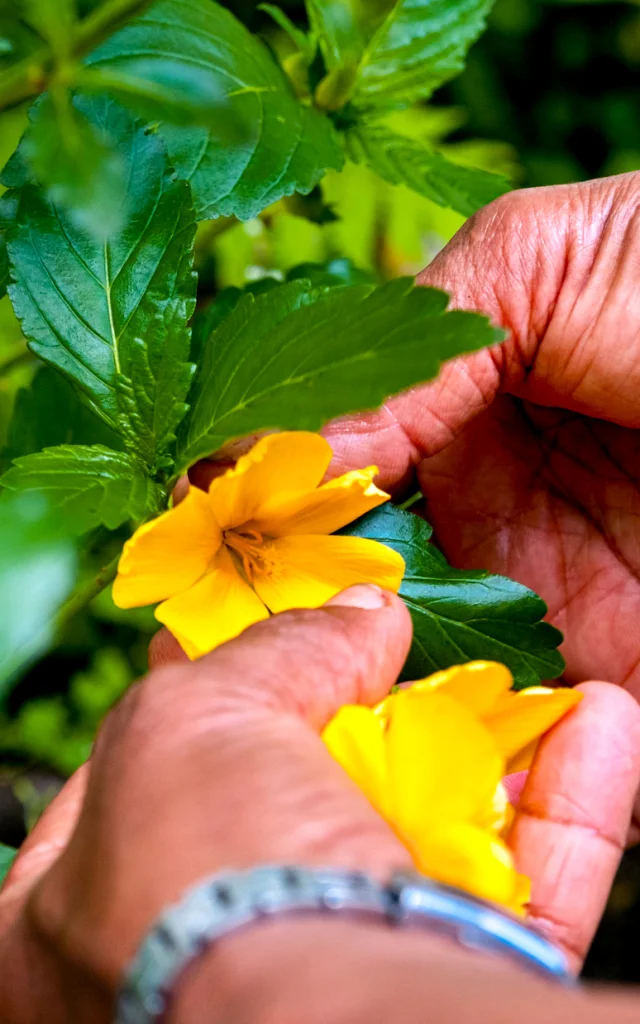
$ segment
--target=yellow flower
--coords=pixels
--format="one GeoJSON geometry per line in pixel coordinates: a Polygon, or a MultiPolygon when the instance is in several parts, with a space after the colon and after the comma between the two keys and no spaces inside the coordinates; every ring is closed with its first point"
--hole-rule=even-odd
{"type": "Polygon", "coordinates": [[[207,493],[192,486],[181,503],[154,520],[141,526],[125,545],[112,591],[116,605],[126,608],[161,602],[154,615],[171,630],[191,659],[204,654],[270,614],[293,608],[316,608],[351,584],[369,582],[397,592],[405,569],[402,557],[381,543],[359,537],[327,536],[390,498],[373,484],[377,466],[354,471],[321,485],[332,456],[330,445],[319,435],[306,432],[289,432],[263,437],[234,467],[212,482],[207,493]]]}
{"type": "Polygon", "coordinates": [[[517,874],[511,852],[502,837],[509,822],[510,807],[501,780],[505,774],[529,767],[539,738],[580,701],[582,694],[574,690],[537,687],[515,693],[510,672],[501,664],[479,661],[442,671],[391,695],[374,708],[350,705],[343,707],[325,729],[322,737],[331,753],[408,847],[416,867],[426,875],[522,913],[529,896],[528,879],[517,874]]]}

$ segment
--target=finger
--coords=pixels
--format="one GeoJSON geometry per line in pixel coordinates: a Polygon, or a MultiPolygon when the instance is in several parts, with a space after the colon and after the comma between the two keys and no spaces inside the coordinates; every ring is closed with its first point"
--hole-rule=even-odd
{"type": "Polygon", "coordinates": [[[545,929],[566,951],[576,969],[580,968],[604,908],[627,836],[634,798],[640,779],[640,709],[631,695],[611,684],[589,682],[579,687],[585,695],[582,703],[543,740],[523,792],[510,838],[518,868],[532,879],[531,920],[545,929]]]}
{"type": "MultiPolygon", "coordinates": [[[[131,934],[133,944],[159,909],[192,882],[221,868],[281,862],[332,864],[366,868],[386,878],[393,866],[409,863],[409,855],[389,827],[328,752],[319,734],[343,703],[375,703],[389,691],[403,666],[411,639],[411,620],[402,600],[373,586],[360,585],[340,594],[321,609],[286,612],[253,626],[196,663],[170,665],[156,671],[108,718],[95,747],[87,796],[78,828],[57,870],[58,884],[73,895],[78,874],[99,863],[127,866],[111,872],[108,886],[88,884],[83,933],[131,934]],[[149,872],[148,855],[154,850],[162,851],[149,872]]],[[[113,950],[113,972],[121,965],[122,944],[113,950]]]]}
{"type": "Polygon", "coordinates": [[[152,638],[149,646],[148,657],[150,670],[156,668],[175,662],[186,662],[189,660],[187,655],[179,643],[166,627],[162,627],[152,638]]]}
{"type": "Polygon", "coordinates": [[[44,812],[23,844],[2,888],[2,900],[9,896],[13,899],[16,895],[31,887],[35,882],[51,865],[67,844],[77,822],[86,789],[88,765],[83,765],[74,774],[44,812]]]}

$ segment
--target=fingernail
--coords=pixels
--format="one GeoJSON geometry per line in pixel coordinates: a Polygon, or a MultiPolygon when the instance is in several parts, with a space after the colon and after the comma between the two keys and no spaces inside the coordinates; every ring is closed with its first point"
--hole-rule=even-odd
{"type": "Polygon", "coordinates": [[[327,601],[325,606],[332,607],[351,607],[366,610],[380,609],[387,604],[387,594],[380,587],[374,584],[357,584],[343,591],[327,601]]]}

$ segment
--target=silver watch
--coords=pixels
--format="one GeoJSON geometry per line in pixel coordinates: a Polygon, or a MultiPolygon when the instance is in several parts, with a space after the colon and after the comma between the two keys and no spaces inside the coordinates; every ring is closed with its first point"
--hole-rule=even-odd
{"type": "Polygon", "coordinates": [[[277,866],[266,866],[244,871],[218,873],[187,891],[181,901],[163,912],[146,937],[125,974],[116,1009],[116,1024],[151,1024],[163,1018],[174,986],[186,967],[217,940],[242,927],[278,915],[338,913],[376,921],[386,926],[419,927],[448,936],[466,947],[487,953],[504,955],[519,966],[566,984],[574,984],[565,956],[541,934],[501,908],[412,872],[397,872],[385,886],[365,873],[344,869],[277,866]]]}

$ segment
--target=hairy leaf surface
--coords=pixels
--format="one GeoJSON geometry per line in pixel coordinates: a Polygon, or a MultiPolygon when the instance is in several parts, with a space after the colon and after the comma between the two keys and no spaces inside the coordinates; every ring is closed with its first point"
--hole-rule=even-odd
{"type": "Polygon", "coordinates": [[[310,192],[328,168],[340,168],[345,158],[329,118],[297,100],[289,83],[265,45],[250,33],[230,12],[211,0],[158,0],[147,13],[133,21],[91,55],[89,65],[107,67],[137,76],[142,65],[142,76],[162,86],[171,85],[176,66],[187,65],[209,73],[212,88],[225,97],[232,117],[243,130],[242,137],[230,144],[225,130],[221,138],[214,127],[182,127],[163,123],[160,130],[167,143],[170,159],[181,177],[191,182],[199,220],[233,214],[244,220],[255,216],[268,205],[295,191],[310,192]]]}
{"type": "Polygon", "coordinates": [[[376,539],[400,553],[406,561],[406,572],[399,592],[412,616],[414,631],[413,643],[403,673],[403,679],[418,679],[438,670],[475,659],[497,661],[507,665],[513,674],[515,688],[521,689],[561,675],[565,663],[557,648],[562,639],[561,632],[542,620],[548,609],[543,600],[531,590],[513,580],[483,571],[453,569],[441,553],[429,541],[432,529],[420,516],[388,504],[364,516],[340,532],[345,534],[376,539]]]}
{"type": "Polygon", "coordinates": [[[437,290],[415,287],[412,279],[397,279],[377,289],[368,284],[356,287],[313,288],[307,280],[293,281],[255,297],[247,293],[213,333],[206,345],[190,399],[193,408],[180,430],[178,462],[181,468],[214,451],[230,439],[268,428],[316,429],[331,417],[379,405],[388,395],[435,377],[443,360],[487,345],[503,337],[483,316],[456,311],[446,313],[447,295],[437,290]]]}
{"type": "Polygon", "coordinates": [[[427,99],[436,88],[462,71],[464,59],[468,49],[484,29],[487,15],[495,0],[398,0],[368,43],[360,68],[360,75],[353,97],[354,105],[359,108],[378,109],[408,106],[415,101],[427,99]]]}
{"type": "Polygon", "coordinates": [[[8,291],[32,351],[76,383],[106,422],[151,468],[171,464],[167,454],[184,411],[193,369],[189,361],[189,320],[194,308],[195,277],[191,269],[195,219],[188,183],[176,180],[167,163],[164,147],[158,136],[148,132],[123,109],[108,99],[80,100],[81,110],[115,140],[126,165],[128,185],[122,219],[118,229],[104,241],[85,233],[40,189],[31,183],[21,188],[17,216],[6,232],[14,282],[8,291]]]}
{"type": "Polygon", "coordinates": [[[421,141],[400,135],[381,125],[363,124],[346,132],[344,136],[346,153],[352,161],[366,165],[383,179],[395,185],[403,185],[443,207],[450,207],[467,217],[509,189],[509,182],[502,176],[477,168],[464,166],[454,163],[421,141]]]}
{"type": "Polygon", "coordinates": [[[116,452],[103,446],[62,445],[18,458],[0,480],[2,487],[15,492],[37,490],[46,494],[52,508],[63,511],[66,521],[74,532],[81,533],[100,525],[113,530],[129,519],[138,522],[160,511],[162,495],[156,484],[149,478],[141,464],[125,453],[116,452]]]}

